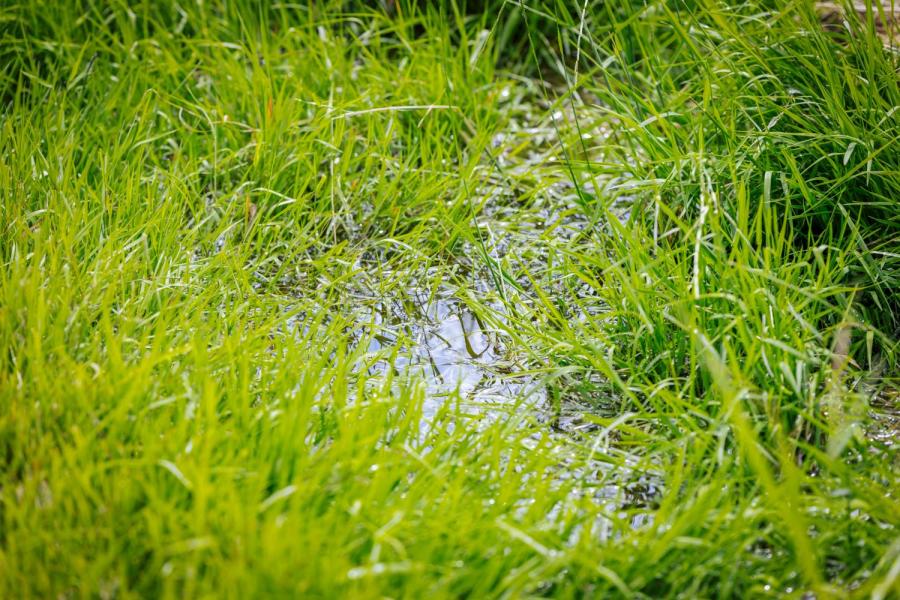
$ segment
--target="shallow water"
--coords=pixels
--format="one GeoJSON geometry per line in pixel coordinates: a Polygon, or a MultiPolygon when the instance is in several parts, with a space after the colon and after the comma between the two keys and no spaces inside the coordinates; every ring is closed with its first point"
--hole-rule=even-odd
{"type": "Polygon", "coordinates": [[[369,368],[372,375],[386,374],[389,370],[419,378],[425,383],[426,398],[423,408],[424,417],[432,418],[448,398],[457,394],[467,405],[484,412],[497,407],[525,402],[536,408],[545,405],[546,393],[539,379],[508,356],[497,333],[492,331],[460,301],[448,295],[429,296],[412,292],[405,302],[386,300],[378,301],[372,309],[370,322],[362,331],[368,339],[367,352],[377,358],[369,368]]]}
{"type": "MultiPolygon", "coordinates": [[[[464,416],[472,418],[467,426],[478,427],[499,421],[525,434],[520,442],[527,446],[551,443],[559,454],[558,479],[578,479],[581,483],[581,496],[589,496],[623,518],[627,517],[636,528],[652,523],[651,516],[662,490],[662,477],[657,471],[623,451],[599,443],[605,436],[595,436],[599,427],[587,416],[600,410],[584,398],[565,397],[556,405],[550,401],[549,387],[553,385],[554,374],[535,368],[510,352],[501,333],[493,330],[446,286],[434,294],[409,291],[386,298],[361,295],[355,296],[369,318],[357,330],[357,342],[365,345],[369,376],[379,379],[391,373],[423,382],[425,389],[421,426],[424,437],[436,421],[443,428],[456,426],[437,415],[448,402],[462,404],[464,416]],[[569,452],[580,458],[569,461],[569,452]],[[586,448],[591,457],[585,459],[586,448]]],[[[494,309],[502,314],[501,306],[494,305],[494,309]]]]}

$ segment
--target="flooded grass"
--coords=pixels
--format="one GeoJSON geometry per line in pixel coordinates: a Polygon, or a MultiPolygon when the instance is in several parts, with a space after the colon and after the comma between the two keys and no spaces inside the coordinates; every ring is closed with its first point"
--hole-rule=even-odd
{"type": "Polygon", "coordinates": [[[892,9],[851,5],[674,3],[416,2],[333,2],[255,7],[246,2],[47,7],[22,2],[0,9],[0,597],[561,597],[894,597],[900,583],[897,338],[900,91],[892,9]]]}

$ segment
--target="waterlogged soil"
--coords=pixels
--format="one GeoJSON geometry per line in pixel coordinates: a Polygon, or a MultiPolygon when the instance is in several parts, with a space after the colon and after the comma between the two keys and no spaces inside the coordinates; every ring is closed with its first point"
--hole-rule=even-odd
{"type": "Polygon", "coordinates": [[[377,301],[371,309],[370,322],[361,332],[360,337],[367,340],[367,351],[374,359],[368,368],[371,375],[385,374],[389,371],[414,376],[424,382],[426,395],[423,411],[425,418],[432,418],[449,397],[458,397],[477,410],[487,411],[494,408],[525,403],[536,408],[546,405],[546,392],[539,378],[509,354],[500,337],[462,303],[447,293],[431,297],[412,291],[404,302],[388,299],[377,301]]]}
{"type": "MultiPolygon", "coordinates": [[[[425,387],[422,429],[427,431],[442,409],[450,403],[467,417],[467,426],[478,427],[477,423],[498,420],[532,428],[532,433],[521,442],[530,447],[549,443],[555,445],[559,458],[558,479],[578,479],[581,496],[590,496],[619,519],[628,519],[634,528],[649,525],[662,493],[662,470],[650,467],[639,459],[611,448],[608,441],[601,450],[597,438],[590,436],[600,428],[590,419],[598,408],[573,396],[554,403],[549,392],[553,379],[548,370],[530,367],[512,352],[499,332],[493,330],[447,287],[435,295],[412,291],[402,298],[357,298],[356,302],[368,300],[369,322],[357,331],[357,342],[366,345],[366,368],[370,377],[379,378],[393,375],[422,382],[425,387]],[[573,461],[568,453],[572,443],[582,443],[596,447],[597,459],[573,461]]],[[[611,529],[610,524],[602,519],[594,526],[611,529]]]]}
{"type": "Polygon", "coordinates": [[[480,306],[489,308],[492,320],[505,322],[506,309],[500,300],[505,284],[487,264],[507,264],[507,273],[522,273],[516,283],[526,288],[532,284],[524,273],[545,271],[549,240],[571,239],[588,231],[592,224],[578,206],[574,186],[563,180],[545,186],[538,196],[527,198],[527,206],[507,191],[494,186],[485,186],[474,223],[480,237],[464,244],[451,267],[398,276],[421,283],[396,290],[387,295],[380,291],[376,265],[362,265],[354,290],[346,297],[354,304],[357,317],[356,342],[365,345],[369,375],[407,375],[424,382],[426,397],[423,416],[430,419],[450,399],[461,401],[471,413],[495,417],[512,408],[527,407],[537,418],[563,430],[585,426],[577,416],[588,407],[577,402],[551,403],[547,387],[554,374],[549,367],[515,349],[506,337],[469,307],[465,298],[467,294],[477,294],[480,306]]]}
{"type": "MultiPolygon", "coordinates": [[[[465,244],[453,264],[415,274],[380,272],[376,259],[361,264],[351,292],[344,297],[357,319],[352,339],[364,351],[363,366],[368,376],[376,381],[391,377],[424,385],[422,432],[428,431],[436,421],[446,427],[440,416],[441,410],[449,407],[465,418],[468,428],[499,421],[510,426],[527,428],[526,445],[552,444],[559,455],[558,479],[578,479],[579,496],[592,498],[618,519],[626,519],[635,527],[649,526],[662,491],[662,470],[620,449],[607,437],[597,435],[601,428],[593,417],[617,417],[584,394],[560,394],[560,378],[553,368],[513,345],[504,333],[486,321],[466,300],[468,294],[477,294],[482,311],[486,305],[494,321],[505,322],[506,307],[499,299],[498,283],[485,263],[506,264],[512,272],[545,272],[548,248],[559,242],[587,234],[594,225],[580,208],[574,185],[559,180],[543,188],[523,206],[520,199],[491,187],[480,191],[484,194],[475,222],[482,238],[465,244]],[[384,293],[382,281],[386,277],[419,282],[384,293]],[[570,453],[576,445],[594,449],[595,458],[584,460],[583,447],[577,460],[570,453]]],[[[526,288],[530,283],[524,274],[517,283],[526,288]]],[[[601,519],[595,527],[614,529],[601,519]]]]}
{"type": "MultiPolygon", "coordinates": [[[[592,498],[618,519],[628,519],[634,528],[650,525],[663,489],[663,468],[617,447],[597,424],[599,418],[617,418],[614,399],[599,401],[583,390],[602,387],[602,382],[581,382],[574,393],[560,393],[558,372],[514,344],[472,307],[489,308],[492,322],[504,321],[503,284],[488,265],[502,265],[523,289],[534,285],[528,274],[553,273],[547,266],[561,242],[587,243],[603,227],[583,205],[597,197],[618,198],[610,213],[622,221],[629,219],[629,181],[582,181],[575,187],[557,161],[555,114],[548,119],[537,114],[549,107],[531,106],[520,111],[521,118],[512,120],[507,131],[494,137],[494,159],[485,162],[483,184],[472,191],[472,226],[477,235],[440,264],[422,267],[420,272],[384,272],[382,256],[365,256],[353,268],[357,274],[341,296],[341,314],[351,315],[350,337],[362,355],[360,371],[375,382],[391,377],[424,386],[422,432],[441,422],[441,410],[452,408],[467,419],[466,427],[479,427],[478,423],[507,423],[530,428],[526,443],[555,445],[559,454],[559,479],[578,479],[579,496],[592,498]],[[573,444],[591,448],[592,459],[573,460],[565,455],[573,444]],[[466,302],[475,295],[477,303],[466,302]]],[[[897,430],[896,412],[881,411],[882,417],[869,436],[890,438],[897,430]]],[[[578,310],[604,310],[599,301],[593,302],[588,288],[579,298],[578,310]]],[[[558,281],[542,280],[538,283],[551,294],[558,281]]],[[[588,139],[609,136],[605,128],[587,134],[588,139]]]]}

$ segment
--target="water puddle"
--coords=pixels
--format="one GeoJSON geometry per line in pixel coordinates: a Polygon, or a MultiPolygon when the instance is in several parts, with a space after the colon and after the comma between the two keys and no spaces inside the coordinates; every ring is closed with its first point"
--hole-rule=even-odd
{"type": "MultiPolygon", "coordinates": [[[[618,517],[632,519],[635,527],[646,525],[663,487],[658,470],[643,458],[601,441],[609,438],[589,415],[609,411],[586,391],[592,384],[582,373],[570,375],[584,385],[578,387],[562,380],[555,367],[527,354],[528,349],[513,346],[502,330],[505,307],[490,300],[500,295],[497,278],[487,265],[503,265],[506,279],[525,290],[534,285],[533,276],[543,274],[549,261],[560,260],[556,250],[561,242],[587,243],[596,227],[602,226],[584,208],[585,197],[607,193],[585,182],[577,189],[568,179],[567,171],[554,164],[556,130],[549,121],[538,128],[523,125],[534,116],[524,115],[521,126],[513,123],[507,133],[496,139],[496,165],[486,165],[483,183],[472,190],[472,237],[454,248],[454,257],[419,261],[412,267],[377,248],[368,248],[350,268],[354,275],[335,294],[343,303],[335,309],[345,321],[352,345],[362,353],[358,373],[377,387],[389,378],[424,386],[421,429],[424,435],[433,427],[442,429],[460,426],[456,413],[445,419],[441,412],[446,406],[459,407],[468,427],[508,425],[517,443],[550,448],[559,458],[558,480],[578,480],[573,499],[591,497],[611,512],[626,511],[618,517]],[[465,302],[473,294],[479,302],[465,302]],[[479,316],[488,313],[490,323],[479,316]]],[[[539,283],[553,294],[554,286],[571,291],[556,275],[539,283]]],[[[585,290],[576,311],[600,305],[585,290]]]]}
{"type": "Polygon", "coordinates": [[[447,293],[431,296],[421,293],[411,293],[404,299],[378,300],[372,303],[369,322],[360,330],[360,339],[367,339],[367,353],[372,360],[368,367],[370,375],[385,375],[390,371],[419,378],[425,384],[426,398],[423,411],[425,419],[432,418],[448,398],[457,396],[469,406],[480,412],[526,403],[535,408],[545,405],[546,393],[540,379],[509,354],[497,332],[491,331],[481,319],[461,302],[447,293]]]}
{"type": "Polygon", "coordinates": [[[502,421],[526,435],[518,441],[528,447],[552,445],[559,458],[558,481],[578,480],[580,493],[571,498],[589,496],[621,519],[628,519],[635,528],[649,525],[662,490],[662,477],[657,471],[626,451],[608,445],[598,449],[598,425],[587,416],[598,411],[597,407],[570,397],[553,403],[549,389],[560,384],[555,374],[534,367],[512,352],[501,333],[494,330],[454,294],[453,287],[447,286],[434,293],[408,291],[388,297],[357,295],[353,299],[358,312],[367,316],[356,332],[356,342],[365,345],[365,368],[369,376],[378,380],[390,375],[421,381],[425,387],[422,426],[423,435],[438,421],[442,427],[454,427],[438,417],[439,412],[448,402],[461,403],[470,428],[502,421]]]}

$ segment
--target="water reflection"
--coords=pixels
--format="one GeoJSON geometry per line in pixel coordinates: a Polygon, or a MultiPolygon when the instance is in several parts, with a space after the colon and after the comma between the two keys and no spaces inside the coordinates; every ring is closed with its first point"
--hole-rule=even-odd
{"type": "Polygon", "coordinates": [[[376,358],[370,367],[370,374],[407,374],[421,378],[426,387],[426,399],[423,409],[425,418],[432,417],[451,394],[458,393],[460,398],[479,410],[487,411],[493,406],[508,405],[523,401],[538,405],[544,401],[544,391],[539,381],[508,356],[497,334],[487,328],[481,319],[458,300],[448,296],[426,296],[422,294],[412,294],[404,302],[380,301],[374,305],[368,327],[368,352],[376,358]]]}

